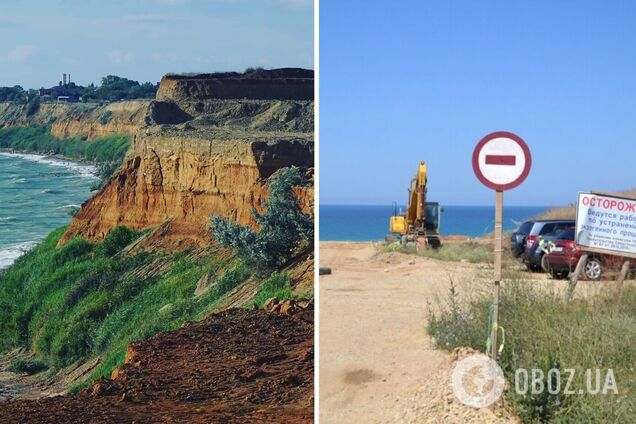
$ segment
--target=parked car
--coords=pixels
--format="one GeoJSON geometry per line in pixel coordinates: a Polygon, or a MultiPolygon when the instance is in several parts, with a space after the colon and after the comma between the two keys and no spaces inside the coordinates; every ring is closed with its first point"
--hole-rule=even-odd
{"type": "Polygon", "coordinates": [[[511,252],[513,257],[517,258],[522,255],[525,249],[526,241],[527,236],[529,235],[533,225],[535,221],[526,221],[515,231],[511,235],[510,241],[511,243],[511,252]]]}
{"type": "Polygon", "coordinates": [[[526,254],[525,258],[526,264],[531,266],[533,271],[543,269],[546,273],[548,271],[545,265],[545,260],[546,256],[551,250],[554,247],[557,240],[574,240],[575,227],[574,226],[563,229],[559,229],[554,232],[545,234],[538,237],[536,241],[526,254]]]}
{"type": "MultiPolygon", "coordinates": [[[[550,274],[556,279],[565,279],[576,267],[583,252],[574,242],[575,234],[574,228],[560,232],[558,236],[547,249],[550,252],[544,256],[541,264],[543,269],[550,274]]],[[[583,277],[589,280],[595,281],[601,279],[602,275],[609,269],[619,269],[626,258],[620,256],[591,253],[583,269],[583,277]]],[[[636,270],[632,265],[632,272],[636,270]]]]}
{"type": "Polygon", "coordinates": [[[521,256],[522,261],[524,262],[530,271],[537,271],[541,269],[541,261],[544,255],[544,251],[539,248],[540,241],[546,238],[553,239],[562,230],[575,227],[575,220],[535,220],[526,239],[524,250],[521,256]]]}

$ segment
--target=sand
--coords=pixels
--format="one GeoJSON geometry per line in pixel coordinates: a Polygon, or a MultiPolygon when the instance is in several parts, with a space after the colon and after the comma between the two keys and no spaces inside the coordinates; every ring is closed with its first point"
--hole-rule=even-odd
{"type": "MultiPolygon", "coordinates": [[[[450,354],[436,349],[426,331],[429,302],[435,309],[448,295],[451,279],[461,296],[476,290],[491,290],[492,269],[489,265],[442,261],[399,253],[380,253],[372,243],[324,242],[320,244],[320,267],[332,267],[332,274],[321,276],[318,285],[320,300],[320,423],[372,423],[411,422],[415,423],[516,422],[505,410],[497,410],[498,417],[488,410],[476,410],[461,404],[454,397],[450,386],[451,364],[450,354]]],[[[567,282],[553,280],[545,274],[524,272],[521,265],[507,265],[520,271],[524,277],[543,287],[565,292],[567,282]]],[[[598,283],[580,281],[575,296],[591,296],[609,287],[611,280],[598,283]]]]}

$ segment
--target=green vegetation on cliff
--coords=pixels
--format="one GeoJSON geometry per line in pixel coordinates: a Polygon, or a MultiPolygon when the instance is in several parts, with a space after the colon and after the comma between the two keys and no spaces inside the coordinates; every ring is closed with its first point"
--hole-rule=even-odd
{"type": "Polygon", "coordinates": [[[313,248],[313,219],[302,211],[299,201],[293,191],[294,187],[305,185],[306,181],[305,175],[300,168],[291,167],[279,169],[268,181],[269,196],[265,204],[265,211],[261,213],[252,209],[252,214],[259,228],[258,232],[249,226],[242,226],[218,216],[212,216],[211,230],[216,241],[234,250],[237,255],[259,274],[265,275],[282,266],[301,251],[313,248]]]}
{"type": "Polygon", "coordinates": [[[27,127],[18,127],[0,128],[0,148],[10,149],[29,152],[61,155],[71,159],[93,161],[98,163],[109,162],[121,162],[129,146],[129,137],[116,135],[108,137],[97,138],[91,141],[77,137],[61,139],[51,135],[50,126],[31,126],[27,127]]]}
{"type": "Polygon", "coordinates": [[[102,242],[94,243],[81,239],[73,239],[60,248],[55,247],[66,228],[61,228],[52,233],[38,246],[20,258],[10,267],[0,273],[0,350],[7,350],[17,347],[33,349],[39,357],[54,367],[66,366],[79,359],[100,355],[105,359],[89,380],[108,375],[122,362],[129,343],[150,337],[159,332],[178,328],[188,321],[202,317],[212,310],[220,298],[250,276],[248,268],[221,249],[210,248],[203,256],[199,255],[194,258],[187,254],[151,253],[125,253],[124,249],[141,234],[123,227],[115,227],[102,242]],[[195,297],[194,293],[199,280],[206,275],[212,283],[207,291],[195,297]]]}
{"type": "Polygon", "coordinates": [[[130,145],[129,137],[117,135],[99,138],[89,141],[76,137],[62,139],[51,136],[50,126],[42,126],[16,127],[0,128],[0,148],[36,153],[61,155],[70,159],[84,161],[91,161],[97,163],[98,173],[103,182],[109,179],[120,165],[130,145]]]}

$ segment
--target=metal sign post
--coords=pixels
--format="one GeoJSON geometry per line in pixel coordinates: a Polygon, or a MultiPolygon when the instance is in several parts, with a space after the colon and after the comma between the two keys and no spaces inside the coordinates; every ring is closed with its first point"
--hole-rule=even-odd
{"type": "Polygon", "coordinates": [[[499,315],[500,285],[502,277],[502,246],[503,198],[503,190],[496,190],[495,220],[494,267],[494,296],[493,313],[492,332],[491,336],[492,344],[491,358],[496,361],[498,348],[497,339],[499,315]]]}
{"type": "Polygon", "coordinates": [[[491,345],[491,358],[496,361],[499,350],[497,339],[499,328],[500,289],[502,278],[503,195],[504,191],[514,188],[523,182],[529,173],[531,166],[531,154],[525,142],[518,136],[509,132],[495,132],[486,136],[478,143],[473,152],[472,161],[473,169],[479,181],[496,192],[495,213],[494,271],[494,296],[492,315],[492,325],[490,337],[491,345]]]}

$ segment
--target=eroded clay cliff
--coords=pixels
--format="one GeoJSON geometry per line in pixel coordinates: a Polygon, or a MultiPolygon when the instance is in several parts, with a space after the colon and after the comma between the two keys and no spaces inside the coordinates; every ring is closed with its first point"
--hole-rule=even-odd
{"type": "MultiPolygon", "coordinates": [[[[161,228],[161,244],[177,248],[210,243],[209,223],[211,215],[221,215],[242,224],[253,223],[251,208],[261,208],[267,196],[266,181],[278,168],[290,166],[305,167],[310,175],[314,165],[313,132],[313,102],[308,100],[217,99],[208,100],[184,98],[179,101],[159,100],[148,105],[144,126],[133,135],[131,148],[122,167],[112,180],[98,193],[86,202],[74,218],[61,243],[78,236],[94,239],[102,237],[118,224],[138,229],[161,228]]],[[[304,209],[311,212],[313,208],[313,187],[303,187],[297,191],[304,209]]]]}
{"type": "MultiPolygon", "coordinates": [[[[177,247],[209,243],[210,235],[207,229],[212,214],[224,216],[243,224],[253,222],[250,212],[253,207],[260,208],[266,196],[265,180],[277,169],[286,166],[313,167],[313,144],[305,134],[251,133],[236,131],[191,129],[182,127],[173,128],[150,127],[135,136],[132,147],[120,172],[95,196],[86,203],[77,214],[62,241],[78,235],[92,239],[102,237],[119,223],[138,230],[167,224],[162,238],[177,247]]],[[[306,205],[311,204],[312,191],[305,191],[301,194],[306,205]]]]}

